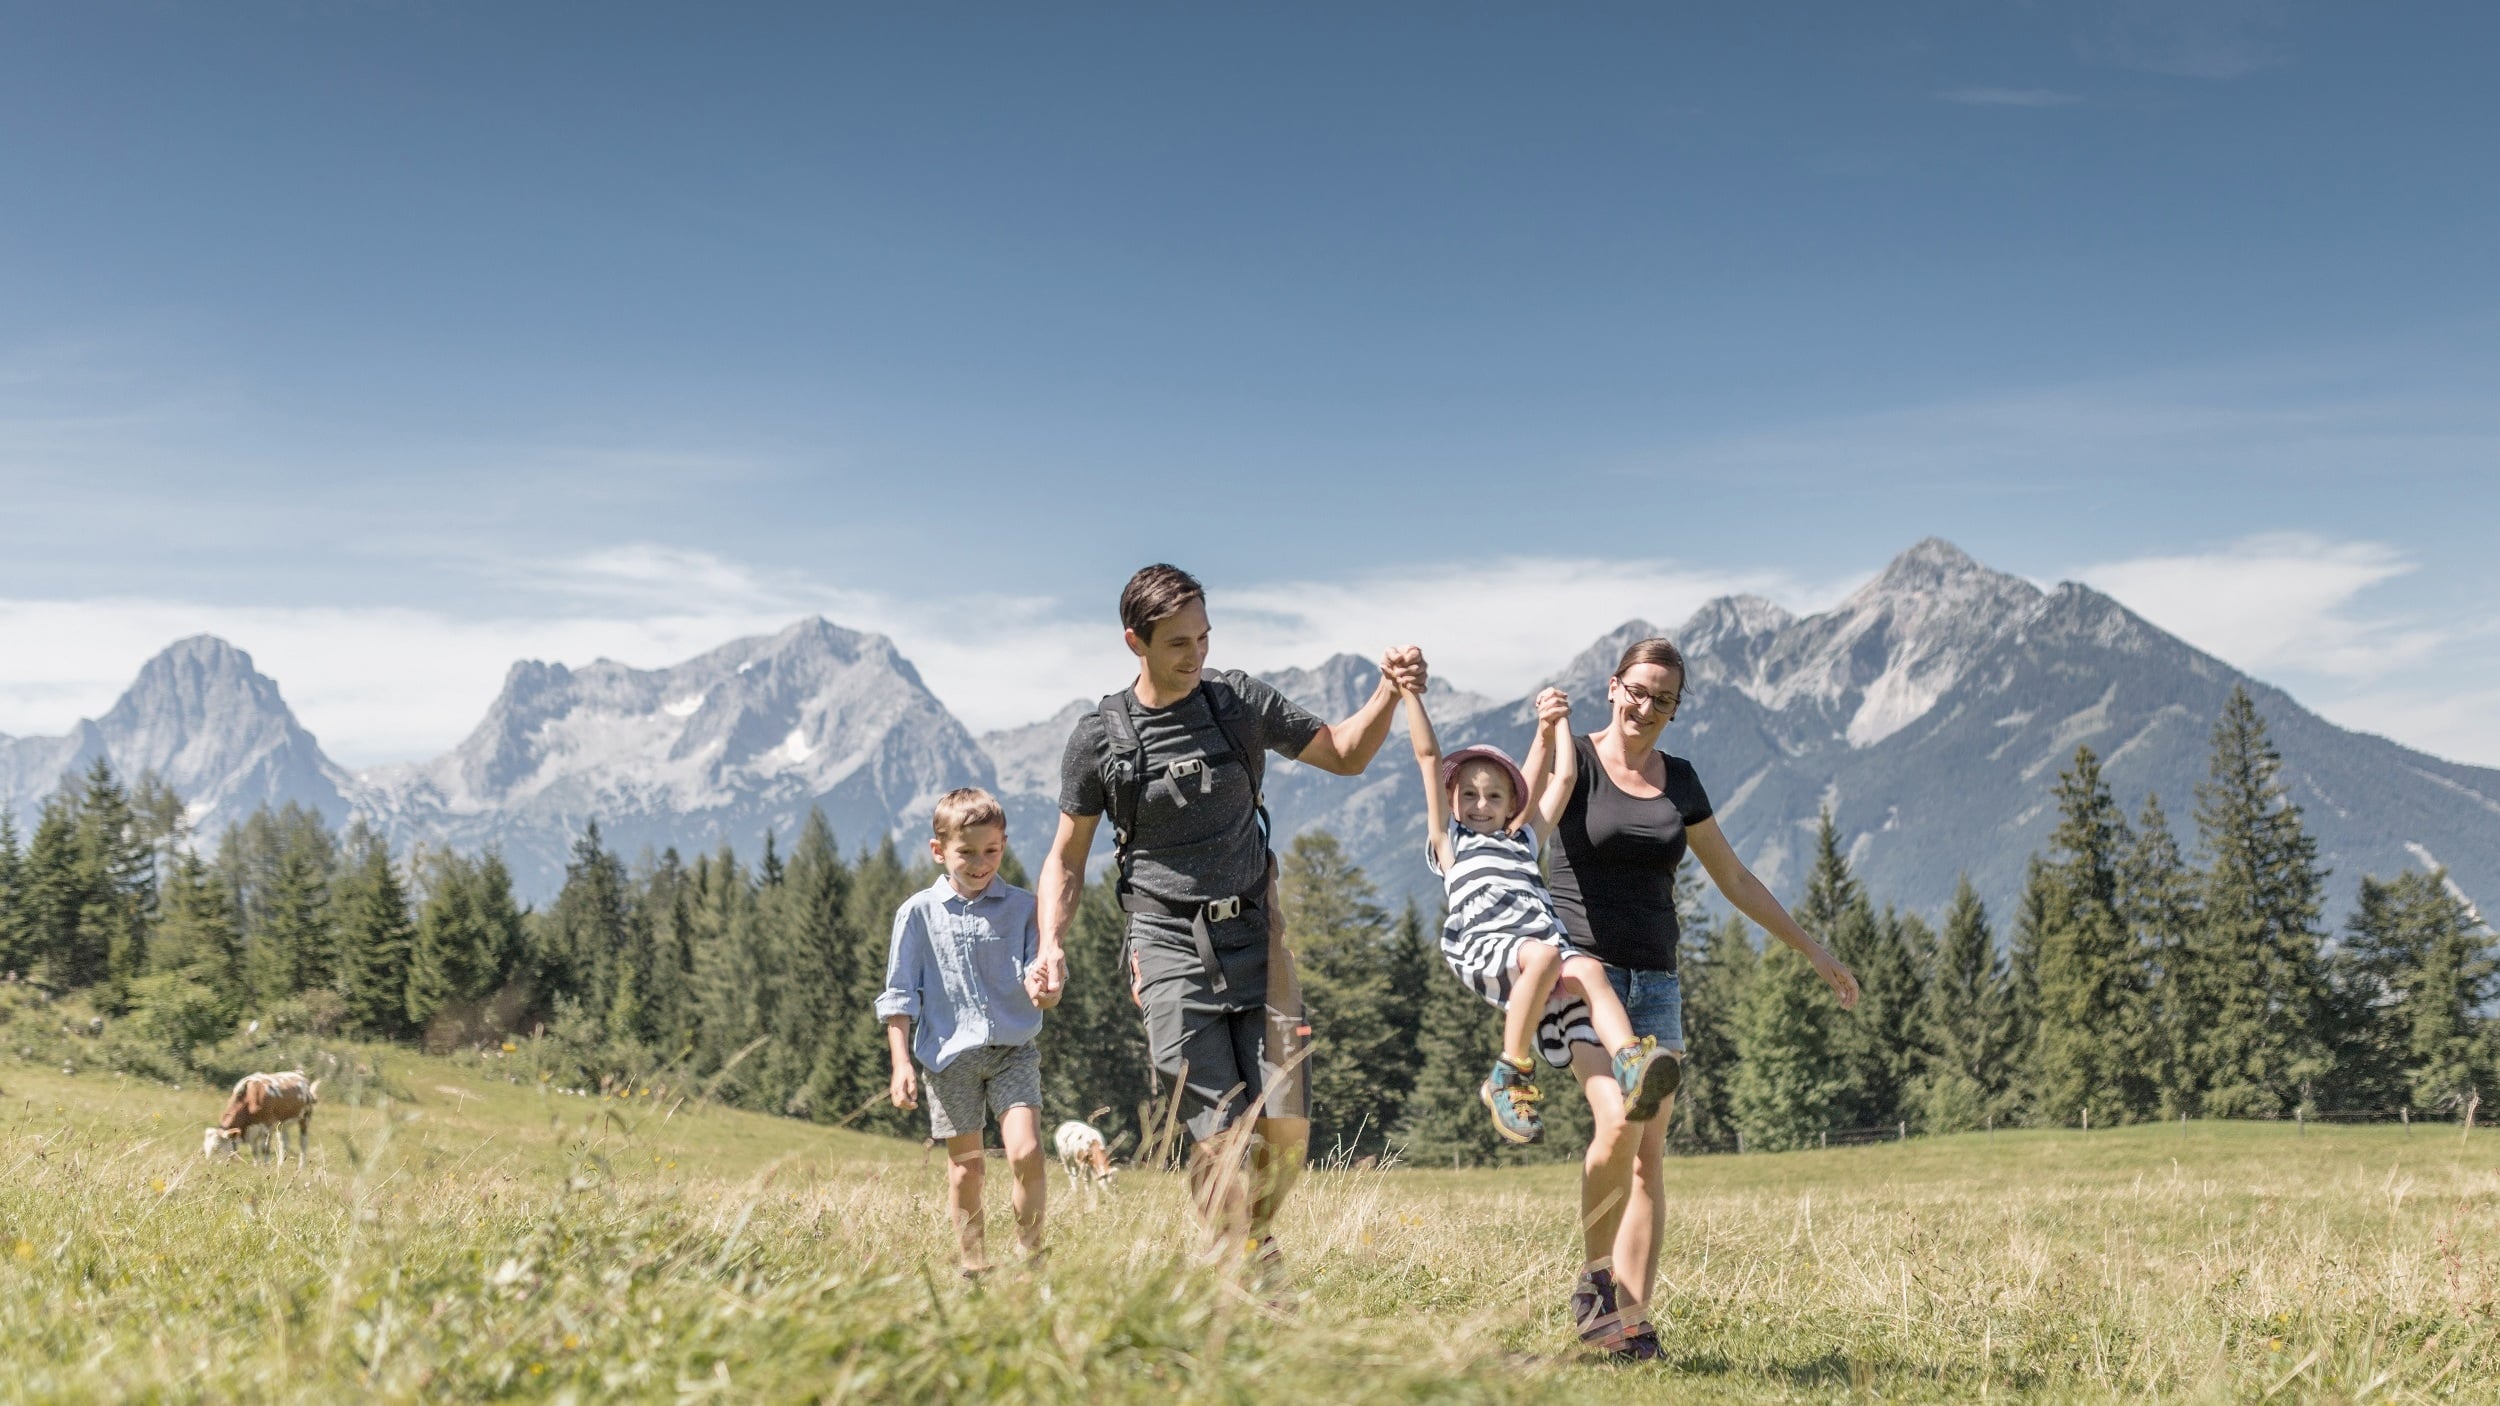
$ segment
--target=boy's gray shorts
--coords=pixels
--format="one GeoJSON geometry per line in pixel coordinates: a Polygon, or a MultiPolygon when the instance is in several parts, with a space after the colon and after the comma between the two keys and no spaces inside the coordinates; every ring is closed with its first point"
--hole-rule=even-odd
{"type": "Polygon", "coordinates": [[[987,1116],[1002,1118],[1008,1109],[1019,1106],[1040,1108],[1038,1048],[1033,1043],[1018,1045],[989,1045],[963,1052],[942,1070],[923,1070],[922,1095],[927,1105],[933,1137],[942,1140],[982,1130],[987,1116]]]}

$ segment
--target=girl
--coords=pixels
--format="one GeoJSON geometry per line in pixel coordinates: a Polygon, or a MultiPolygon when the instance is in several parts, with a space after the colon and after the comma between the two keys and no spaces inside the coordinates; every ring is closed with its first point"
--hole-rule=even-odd
{"type": "Polygon", "coordinates": [[[1532,1037],[1552,1067],[1569,1068],[1571,1040],[1600,1045],[1612,1053],[1612,1070],[1625,1106],[1651,1117],[1680,1083],[1681,1062],[1661,1053],[1655,1040],[1638,1037],[1600,962],[1574,947],[1555,911],[1539,871],[1539,854],[1574,787],[1576,757],[1567,735],[1570,703],[1561,691],[1547,688],[1536,699],[1537,724],[1525,771],[1498,748],[1474,745],[1443,758],[1420,692],[1403,693],[1414,752],[1425,782],[1430,866],[1444,879],[1447,911],[1442,938],[1443,954],[1462,982],[1505,1011],[1503,1051],[1479,1091],[1500,1137],[1513,1144],[1536,1143],[1543,1133],[1530,1054],[1532,1037]],[[1553,757],[1561,766],[1550,785],[1545,774],[1553,757]],[[1572,993],[1556,997],[1558,981],[1572,993]]]}

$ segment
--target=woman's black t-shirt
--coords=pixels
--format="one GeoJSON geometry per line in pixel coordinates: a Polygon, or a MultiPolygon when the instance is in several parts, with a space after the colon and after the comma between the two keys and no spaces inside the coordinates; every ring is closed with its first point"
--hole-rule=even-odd
{"type": "Polygon", "coordinates": [[[1557,828],[1548,878],[1552,898],[1573,942],[1610,965],[1635,970],[1676,971],[1680,931],[1673,898],[1677,870],[1687,850],[1686,828],[1712,817],[1711,804],[1691,763],[1662,753],[1666,777],[1662,796],[1631,797],[1612,781],[1588,737],[1574,735],[1578,777],[1557,828]]]}

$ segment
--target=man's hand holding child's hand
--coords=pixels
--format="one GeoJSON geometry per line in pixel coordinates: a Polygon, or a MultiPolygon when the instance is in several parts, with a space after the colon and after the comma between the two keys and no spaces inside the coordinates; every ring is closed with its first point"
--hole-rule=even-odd
{"type": "Polygon", "coordinates": [[[1048,984],[1047,974],[1041,964],[1037,962],[1028,967],[1024,979],[1024,986],[1029,998],[1038,1010],[1049,1010],[1058,1006],[1065,988],[1048,984]]]}
{"type": "Polygon", "coordinates": [[[895,1109],[910,1110],[917,1108],[916,1076],[913,1068],[907,1063],[893,1067],[890,1082],[890,1098],[895,1109]]]}

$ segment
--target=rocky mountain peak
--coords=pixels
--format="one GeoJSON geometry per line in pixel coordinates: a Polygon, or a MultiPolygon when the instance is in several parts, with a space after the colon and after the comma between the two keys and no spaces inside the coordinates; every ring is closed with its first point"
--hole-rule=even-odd
{"type": "Polygon", "coordinates": [[[215,636],[199,635],[177,641],[144,663],[132,685],[101,718],[81,722],[63,739],[19,739],[0,758],[0,802],[28,810],[69,771],[103,758],[127,779],[152,770],[187,799],[194,824],[208,830],[259,805],[305,804],[336,820],[348,810],[342,791],[353,782],[326,758],[286,704],[276,683],[258,671],[248,653],[215,636]]]}

